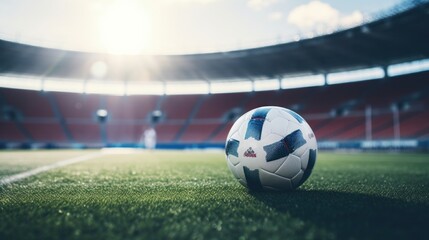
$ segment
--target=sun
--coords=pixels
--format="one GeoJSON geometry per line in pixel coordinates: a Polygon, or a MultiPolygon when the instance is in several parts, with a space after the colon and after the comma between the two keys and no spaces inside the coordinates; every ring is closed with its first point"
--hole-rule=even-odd
{"type": "Polygon", "coordinates": [[[106,9],[105,13],[100,17],[100,40],[103,49],[109,53],[124,54],[139,54],[145,52],[150,51],[151,47],[150,37],[151,33],[150,22],[150,18],[145,12],[142,6],[128,1],[124,1],[113,5],[106,9]]]}

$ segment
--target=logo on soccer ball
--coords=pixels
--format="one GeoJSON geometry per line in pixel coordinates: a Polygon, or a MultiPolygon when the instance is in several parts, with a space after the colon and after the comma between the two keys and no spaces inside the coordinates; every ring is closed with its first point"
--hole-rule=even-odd
{"type": "Polygon", "coordinates": [[[256,158],[256,154],[252,148],[253,147],[249,147],[244,154],[245,158],[246,157],[256,158]]]}

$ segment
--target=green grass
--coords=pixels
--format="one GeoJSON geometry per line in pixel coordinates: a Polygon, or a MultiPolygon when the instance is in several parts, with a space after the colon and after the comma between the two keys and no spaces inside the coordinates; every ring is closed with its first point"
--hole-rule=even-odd
{"type": "MultiPolygon", "coordinates": [[[[162,152],[104,155],[91,160],[40,174],[10,185],[0,187],[0,239],[244,239],[429,239],[426,227],[429,221],[429,155],[417,154],[340,154],[320,153],[312,176],[298,190],[284,193],[262,192],[249,192],[236,181],[228,170],[222,153],[166,151],[162,152]]],[[[9,174],[15,173],[17,169],[33,168],[36,161],[43,164],[43,159],[64,159],[76,154],[87,154],[85,152],[61,151],[0,152],[0,167],[4,176],[8,169],[13,169],[9,174]]]]}
{"type": "Polygon", "coordinates": [[[70,150],[63,150],[61,151],[4,151],[0,152],[0,178],[6,176],[17,173],[25,171],[56,162],[63,159],[70,158],[82,155],[82,151],[70,150]]]}

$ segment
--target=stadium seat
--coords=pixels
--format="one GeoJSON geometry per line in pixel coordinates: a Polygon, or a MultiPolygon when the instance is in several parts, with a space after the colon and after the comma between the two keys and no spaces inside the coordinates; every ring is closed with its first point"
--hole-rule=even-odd
{"type": "Polygon", "coordinates": [[[211,135],[216,129],[219,125],[219,124],[208,123],[206,124],[193,124],[188,127],[180,139],[181,142],[190,142],[194,143],[203,142],[207,141],[208,139],[211,135]]]}
{"type": "Polygon", "coordinates": [[[195,117],[197,119],[215,119],[222,118],[226,113],[232,109],[240,106],[246,99],[247,93],[236,93],[234,94],[218,94],[210,95],[204,102],[195,117]]]}
{"type": "Polygon", "coordinates": [[[25,118],[50,118],[54,117],[51,105],[45,93],[38,91],[25,90],[9,89],[0,89],[0,95],[2,95],[6,104],[11,106],[17,111],[25,118]]]}
{"type": "MultiPolygon", "coordinates": [[[[210,142],[220,143],[224,143],[226,140],[228,134],[233,124],[233,122],[228,122],[224,127],[210,139],[210,142]]],[[[218,127],[220,126],[219,124],[218,127]]]]}
{"type": "Polygon", "coordinates": [[[387,114],[384,114],[376,116],[373,116],[372,121],[372,139],[378,140],[383,139],[393,139],[394,135],[393,124],[393,117],[391,113],[387,114]]]}
{"type": "Polygon", "coordinates": [[[0,142],[23,142],[27,140],[25,136],[19,130],[14,122],[0,120],[0,142]]]}
{"type": "Polygon", "coordinates": [[[44,143],[61,143],[66,142],[68,141],[59,123],[55,122],[38,122],[40,123],[32,122],[27,122],[22,125],[27,129],[27,130],[33,139],[34,141],[44,143]]]}
{"type": "Polygon", "coordinates": [[[318,128],[313,129],[314,132],[316,136],[319,140],[333,140],[337,138],[339,137],[337,136],[342,136],[346,138],[346,139],[351,137],[352,136],[346,134],[345,137],[343,133],[353,128],[355,128],[362,125],[363,122],[364,124],[364,118],[360,117],[348,116],[343,116],[345,117],[340,117],[331,119],[331,120],[322,126],[318,128]]]}
{"type": "Polygon", "coordinates": [[[91,119],[95,118],[97,110],[101,108],[101,104],[100,102],[101,96],[97,95],[92,95],[72,93],[53,93],[56,100],[58,104],[60,112],[65,119],[91,119]]]}
{"type": "Polygon", "coordinates": [[[107,135],[108,143],[139,143],[143,134],[144,130],[149,126],[147,124],[125,123],[118,122],[114,123],[109,123],[106,125],[107,129],[107,135]]]}
{"type": "Polygon", "coordinates": [[[170,119],[181,120],[187,119],[191,114],[192,111],[196,105],[201,96],[197,95],[192,95],[176,96],[172,95],[174,96],[165,96],[164,100],[162,104],[161,110],[165,116],[166,119],[170,119]]]}
{"type": "Polygon", "coordinates": [[[142,120],[147,118],[150,112],[156,109],[156,104],[160,97],[158,96],[105,96],[106,104],[106,108],[109,115],[109,119],[114,120],[119,119],[138,120],[142,120]]]}
{"type": "Polygon", "coordinates": [[[95,123],[88,122],[86,123],[74,123],[68,124],[69,129],[72,136],[75,142],[80,143],[101,143],[103,142],[101,137],[100,126],[99,124],[95,123]]]}
{"type": "Polygon", "coordinates": [[[155,129],[157,134],[157,141],[163,143],[171,142],[176,139],[175,138],[179,131],[183,126],[183,123],[161,123],[163,124],[158,124],[155,129]]]}
{"type": "Polygon", "coordinates": [[[423,136],[427,135],[429,132],[429,113],[427,112],[420,112],[409,115],[409,117],[402,120],[401,119],[400,130],[400,134],[401,138],[413,139],[420,138],[423,136]]]}

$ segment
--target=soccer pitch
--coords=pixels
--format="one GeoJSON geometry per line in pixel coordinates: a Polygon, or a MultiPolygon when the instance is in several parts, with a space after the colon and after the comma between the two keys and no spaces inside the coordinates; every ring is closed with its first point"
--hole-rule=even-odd
{"type": "MultiPolygon", "coordinates": [[[[312,176],[297,190],[283,193],[269,192],[250,192],[237,182],[227,168],[224,156],[222,152],[182,151],[132,151],[128,152],[103,152],[85,161],[43,172],[14,183],[0,186],[0,239],[247,239],[429,239],[427,228],[429,220],[429,157],[423,154],[319,153],[312,176]]],[[[0,178],[39,167],[49,165],[62,160],[100,152],[96,150],[74,151],[55,150],[51,151],[0,151],[0,178]]]]}

